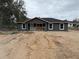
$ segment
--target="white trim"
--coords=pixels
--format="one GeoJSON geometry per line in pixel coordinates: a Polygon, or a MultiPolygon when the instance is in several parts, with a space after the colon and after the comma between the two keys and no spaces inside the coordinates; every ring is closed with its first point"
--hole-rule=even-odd
{"type": "Polygon", "coordinates": [[[53,25],[52,23],[52,28],[50,28],[50,24],[48,24],[48,28],[49,30],[53,30],[53,25]]]}
{"type": "Polygon", "coordinates": [[[65,30],[64,29],[64,24],[62,23],[60,24],[59,25],[59,30],[65,30]],[[63,28],[61,29],[61,24],[63,24],[63,28]]]}
{"type": "Polygon", "coordinates": [[[25,26],[25,28],[23,28],[23,24],[21,24],[21,27],[24,31],[26,28],[26,24],[24,24],[25,26]]]}

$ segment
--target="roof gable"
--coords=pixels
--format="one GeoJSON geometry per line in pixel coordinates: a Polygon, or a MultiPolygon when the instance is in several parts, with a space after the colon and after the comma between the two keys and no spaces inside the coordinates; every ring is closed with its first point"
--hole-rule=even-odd
{"type": "Polygon", "coordinates": [[[35,19],[38,19],[45,22],[49,22],[41,18],[36,17],[32,19],[31,19],[25,22],[28,22],[35,19]]]}

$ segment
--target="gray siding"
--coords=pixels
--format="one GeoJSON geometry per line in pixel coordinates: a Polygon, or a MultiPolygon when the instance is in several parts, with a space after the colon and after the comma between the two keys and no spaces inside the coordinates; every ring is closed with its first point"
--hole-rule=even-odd
{"type": "Polygon", "coordinates": [[[68,23],[64,23],[64,30],[60,30],[59,28],[59,24],[62,24],[60,23],[53,23],[53,30],[49,30],[48,28],[48,31],[68,31],[68,23]]]}
{"type": "MultiPolygon", "coordinates": [[[[18,23],[17,26],[18,31],[22,31],[23,30],[22,27],[22,23],[18,23]]],[[[25,23],[26,27],[25,31],[26,30],[28,30],[28,24],[25,23]]]]}
{"type": "MultiPolygon", "coordinates": [[[[35,23],[38,24],[45,24],[45,26],[44,31],[51,31],[49,30],[48,27],[49,23],[46,22],[38,19],[34,19],[30,21],[25,23],[26,25],[26,29],[24,30],[29,31],[31,26],[32,28],[33,26],[34,25],[30,25],[35,23]]],[[[68,23],[64,23],[64,30],[60,30],[59,28],[59,24],[61,23],[53,23],[53,30],[50,30],[53,31],[68,31],[68,23]]],[[[17,26],[17,28],[19,31],[23,30],[22,27],[22,23],[18,23],[17,26]]]]}
{"type": "Polygon", "coordinates": [[[20,31],[22,30],[21,25],[21,23],[18,23],[17,26],[17,30],[20,31]]]}
{"type": "Polygon", "coordinates": [[[65,31],[68,31],[68,23],[65,23],[65,31]]]}
{"type": "Polygon", "coordinates": [[[58,31],[59,29],[59,24],[58,23],[54,23],[53,26],[54,28],[53,29],[54,31],[58,31]]]}

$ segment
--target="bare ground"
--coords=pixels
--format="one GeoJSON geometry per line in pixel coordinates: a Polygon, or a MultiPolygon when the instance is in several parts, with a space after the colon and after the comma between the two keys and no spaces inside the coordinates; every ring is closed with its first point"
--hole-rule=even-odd
{"type": "Polygon", "coordinates": [[[79,32],[77,31],[72,31],[68,32],[22,32],[21,34],[21,32],[17,34],[14,34],[10,35],[12,34],[6,35],[0,35],[0,59],[79,59],[79,32]]]}

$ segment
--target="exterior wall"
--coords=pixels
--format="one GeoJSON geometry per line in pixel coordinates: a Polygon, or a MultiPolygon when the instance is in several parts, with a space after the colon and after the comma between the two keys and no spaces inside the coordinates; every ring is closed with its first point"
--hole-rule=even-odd
{"type": "Polygon", "coordinates": [[[21,23],[18,23],[17,25],[17,29],[18,31],[22,30],[21,25],[21,23]]]}
{"type": "Polygon", "coordinates": [[[53,27],[55,27],[53,29],[54,31],[58,31],[59,29],[59,24],[58,23],[54,23],[53,27]]]}
{"type": "Polygon", "coordinates": [[[22,23],[18,23],[17,26],[18,31],[20,31],[24,30],[22,31],[28,30],[28,26],[29,25],[25,24],[26,25],[26,29],[22,30],[24,29],[22,29],[22,23]]]}
{"type": "Polygon", "coordinates": [[[59,28],[59,24],[61,23],[53,23],[53,30],[49,30],[48,28],[48,31],[68,31],[68,24],[66,23],[64,23],[64,30],[60,30],[59,28]]]}
{"type": "Polygon", "coordinates": [[[66,29],[63,31],[68,31],[68,23],[63,24],[66,26],[64,28],[66,29]]]}
{"type": "MultiPolygon", "coordinates": [[[[62,24],[64,24],[64,30],[61,30],[59,29],[59,24],[61,24],[61,23],[53,23],[53,30],[49,30],[49,28],[48,28],[49,26],[48,25],[50,24],[44,21],[39,19],[34,19],[27,22],[25,23],[26,24],[26,29],[24,29],[24,31],[26,30],[26,31],[31,31],[30,28],[34,26],[32,24],[36,23],[36,24],[45,24],[45,28],[44,28],[44,31],[68,31],[68,23],[62,23],[62,24]]],[[[23,29],[22,29],[22,23],[19,23],[17,24],[17,28],[19,31],[22,31],[23,29]]],[[[32,31],[33,31],[33,30],[32,31]]]]}

